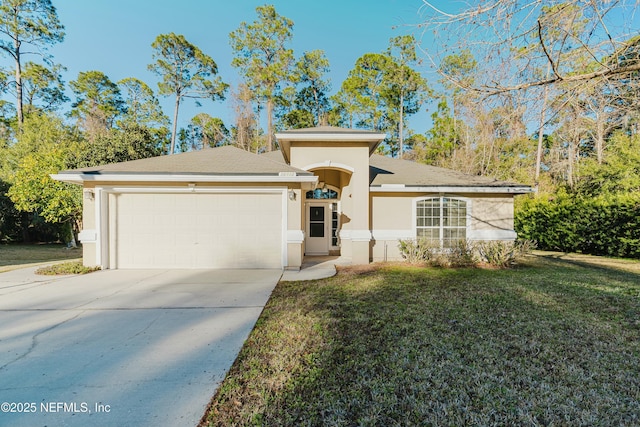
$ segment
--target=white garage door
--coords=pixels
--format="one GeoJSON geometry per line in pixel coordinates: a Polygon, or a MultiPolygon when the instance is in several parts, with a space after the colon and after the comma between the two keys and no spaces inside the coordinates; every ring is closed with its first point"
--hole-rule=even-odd
{"type": "Polygon", "coordinates": [[[267,193],[165,194],[141,194],[126,193],[112,195],[109,202],[110,228],[110,268],[281,268],[283,255],[282,204],[282,194],[267,193]]]}

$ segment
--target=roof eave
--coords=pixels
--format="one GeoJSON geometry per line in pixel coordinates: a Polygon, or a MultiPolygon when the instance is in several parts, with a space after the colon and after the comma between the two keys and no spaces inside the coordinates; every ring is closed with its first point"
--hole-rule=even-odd
{"type": "Polygon", "coordinates": [[[57,174],[50,174],[51,178],[55,180],[81,185],[86,182],[134,182],[138,183],[159,182],[173,183],[178,182],[234,183],[315,183],[318,177],[311,174],[299,175],[295,173],[285,172],[281,174],[245,175],[219,175],[197,174],[153,174],[105,173],[80,173],[62,172],[57,174]]]}
{"type": "Polygon", "coordinates": [[[367,142],[383,141],[386,137],[386,133],[380,133],[364,132],[360,133],[356,132],[351,133],[311,132],[302,132],[298,133],[294,132],[284,132],[282,133],[276,133],[275,136],[278,141],[299,141],[338,142],[352,141],[367,142]]]}
{"type": "Polygon", "coordinates": [[[401,184],[381,184],[383,185],[370,186],[370,192],[408,193],[420,192],[429,193],[482,193],[486,194],[490,193],[509,194],[526,194],[536,192],[536,189],[528,186],[412,186],[401,184]]]}

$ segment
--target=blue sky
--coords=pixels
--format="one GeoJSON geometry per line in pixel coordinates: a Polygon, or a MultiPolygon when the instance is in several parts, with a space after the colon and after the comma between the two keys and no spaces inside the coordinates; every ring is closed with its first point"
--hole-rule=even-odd
{"type": "MultiPolygon", "coordinates": [[[[266,1],[242,0],[172,0],[53,0],[60,19],[65,28],[66,36],[64,42],[48,49],[55,61],[69,69],[64,75],[65,82],[75,80],[80,71],[100,70],[115,82],[126,77],[137,77],[157,91],[157,77],[146,70],[152,55],[151,44],[158,34],[172,32],[181,34],[215,60],[219,68],[219,74],[226,83],[237,84],[240,80],[236,71],[230,64],[233,57],[228,38],[229,33],[238,28],[242,21],[253,22],[256,18],[255,8],[266,1]]],[[[369,52],[380,52],[387,48],[389,38],[413,32],[420,39],[420,31],[415,25],[421,21],[420,12],[421,0],[325,0],[321,1],[275,0],[267,3],[274,4],[278,13],[294,21],[294,34],[291,46],[298,58],[304,51],[319,49],[324,50],[330,62],[333,93],[337,91],[358,57],[369,52]]],[[[223,119],[229,127],[234,121],[229,102],[205,102],[197,109],[192,100],[187,100],[180,109],[179,126],[185,126],[193,115],[203,111],[223,119]]],[[[410,127],[421,133],[427,130],[430,120],[427,112],[420,112],[410,119],[410,127]]],[[[173,98],[161,97],[164,112],[172,118],[173,98]]],[[[436,78],[425,66],[421,71],[425,77],[432,80],[436,78]]]]}

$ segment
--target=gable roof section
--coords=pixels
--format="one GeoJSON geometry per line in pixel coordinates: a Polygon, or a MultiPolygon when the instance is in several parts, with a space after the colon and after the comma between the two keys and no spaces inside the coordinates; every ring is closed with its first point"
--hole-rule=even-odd
{"type": "Polygon", "coordinates": [[[287,164],[284,159],[282,152],[279,150],[273,150],[273,151],[262,153],[261,152],[260,157],[266,158],[272,161],[284,164],[287,164]]]}
{"type": "Polygon", "coordinates": [[[370,181],[371,191],[386,191],[396,192],[419,191],[444,192],[490,192],[519,194],[532,192],[531,187],[525,185],[492,179],[487,177],[471,175],[449,169],[418,163],[414,161],[395,159],[375,154],[370,157],[370,181]]]}
{"type": "Polygon", "coordinates": [[[345,144],[357,142],[358,143],[367,143],[369,147],[369,154],[371,155],[382,141],[386,138],[386,134],[378,132],[366,130],[335,127],[331,126],[320,126],[316,127],[288,130],[274,134],[280,146],[283,156],[288,164],[290,160],[290,148],[292,142],[297,142],[316,143],[320,145],[328,143],[341,143],[345,144]]]}
{"type": "MultiPolygon", "coordinates": [[[[375,154],[370,157],[370,187],[373,192],[413,192],[417,191],[440,192],[462,192],[505,193],[520,194],[535,191],[530,187],[525,185],[497,180],[485,177],[465,174],[454,170],[423,164],[408,160],[401,160],[375,154]]],[[[260,155],[273,161],[285,163],[282,153],[277,150],[260,155]]]]}
{"type": "Polygon", "coordinates": [[[277,181],[288,182],[310,182],[316,179],[312,173],[243,150],[232,146],[221,147],[171,155],[167,155],[99,166],[63,171],[51,177],[63,181],[77,183],[88,181],[173,181],[177,182],[187,180],[217,182],[227,181],[234,182],[277,181]]]}

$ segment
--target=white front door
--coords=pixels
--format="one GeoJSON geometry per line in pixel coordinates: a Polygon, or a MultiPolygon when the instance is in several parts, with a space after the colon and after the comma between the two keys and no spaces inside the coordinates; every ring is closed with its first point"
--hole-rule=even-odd
{"type": "Polygon", "coordinates": [[[308,203],[306,210],[307,217],[306,226],[305,255],[328,255],[331,242],[331,205],[328,203],[308,203]]]}

